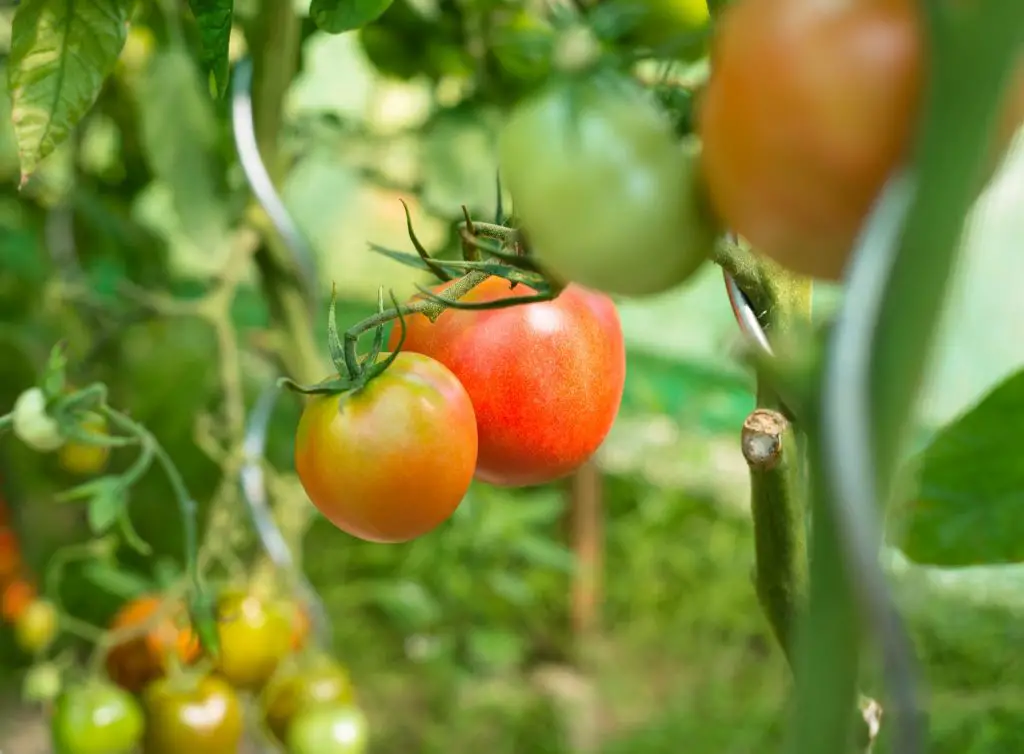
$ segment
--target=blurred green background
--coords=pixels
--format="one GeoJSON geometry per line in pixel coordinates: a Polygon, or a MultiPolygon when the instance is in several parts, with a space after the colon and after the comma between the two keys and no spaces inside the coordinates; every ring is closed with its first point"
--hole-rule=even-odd
{"type": "MultiPolygon", "coordinates": [[[[750,580],[753,558],[745,470],[737,445],[739,426],[753,404],[751,379],[735,360],[739,338],[716,268],[681,289],[650,300],[620,302],[629,351],[627,388],[619,420],[596,462],[601,474],[605,545],[598,618],[582,632],[570,608],[574,562],[567,536],[568,484],[509,493],[477,485],[449,524],[411,545],[381,547],[357,542],[317,519],[305,537],[305,568],[331,612],[338,656],[351,668],[373,725],[374,752],[600,752],[639,754],[768,751],[783,730],[789,677],[757,604],[750,580]]],[[[0,102],[0,386],[0,405],[8,405],[34,378],[54,340],[68,339],[76,380],[108,382],[114,404],[128,409],[166,444],[201,502],[211,497],[221,471],[194,443],[194,420],[219,402],[215,337],[203,321],[144,317],[117,294],[126,280],[150,290],[194,296],[222,266],[245,198],[244,182],[233,156],[224,105],[210,105],[191,73],[147,66],[147,56],[162,33],[156,20],[153,34],[134,32],[123,61],[74,143],[51,158],[36,182],[20,193],[7,103],[0,102]],[[72,303],[55,293],[55,280],[80,286],[90,294],[72,303]]],[[[450,247],[461,203],[482,219],[493,213],[493,144],[497,110],[484,104],[439,108],[458,78],[396,80],[379,75],[354,34],[305,33],[302,72],[290,92],[285,113],[287,148],[296,161],[282,190],[288,206],[318,254],[324,280],[336,283],[343,300],[338,317],[351,323],[371,310],[378,284],[407,295],[417,275],[368,251],[368,241],[410,251],[399,197],[408,200],[419,237],[432,250],[450,247]]],[[[946,423],[1024,361],[1024,299],[1015,290],[1024,273],[1024,150],[1018,150],[979,207],[923,407],[925,428],[946,423]]],[[[911,617],[926,677],[936,754],[1001,754],[1024,749],[1024,669],[1019,612],[965,603],[938,590],[913,588],[911,617]]],[[[75,482],[52,463],[4,440],[0,474],[29,565],[40,572],[55,547],[88,535],[81,510],[55,503],[53,493],[75,482]]],[[[0,751],[32,754],[39,717],[16,700],[23,659],[0,628],[0,680],[8,690],[0,717],[0,751]]],[[[181,549],[176,514],[164,483],[152,474],[133,492],[132,511],[140,531],[166,559],[181,549]]],[[[243,344],[258,343],[271,317],[252,275],[241,287],[232,313],[243,344]]],[[[106,621],[121,599],[83,576],[67,582],[67,606],[89,620],[106,621]]],[[[298,404],[287,401],[275,415],[268,455],[287,473],[298,404]]],[[[263,360],[250,353],[243,364],[250,401],[272,376],[263,360]]],[[[126,568],[153,578],[153,561],[125,555],[126,568]]],[[[234,511],[243,549],[254,547],[244,512],[234,511]]],[[[832,306],[837,292],[822,290],[821,307],[832,306]]]]}

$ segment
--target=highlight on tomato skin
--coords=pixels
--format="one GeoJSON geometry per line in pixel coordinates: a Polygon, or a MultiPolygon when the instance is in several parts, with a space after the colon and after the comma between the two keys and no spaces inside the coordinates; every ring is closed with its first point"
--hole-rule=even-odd
{"type": "Polygon", "coordinates": [[[465,388],[450,370],[437,361],[421,354],[401,352],[385,371],[357,390],[335,395],[315,395],[308,398],[296,432],[295,465],[300,481],[313,504],[336,526],[351,535],[371,542],[392,543],[408,541],[432,531],[452,515],[468,490],[476,466],[478,442],[475,412],[465,388]]]}
{"type": "MultiPolygon", "coordinates": [[[[623,397],[626,367],[624,339],[616,306],[608,295],[570,284],[553,300],[488,310],[447,309],[433,323],[420,313],[407,318],[403,351],[426,354],[447,366],[464,385],[473,403],[479,436],[479,451],[475,475],[478,480],[500,486],[526,486],[547,483],[570,474],[594,454],[610,431],[623,397]]],[[[467,303],[481,303],[535,294],[524,284],[512,289],[508,281],[491,276],[461,299],[467,303]]],[[[402,332],[396,325],[390,335],[389,348],[396,348],[402,332]]],[[[433,291],[441,295],[449,283],[435,285],[433,291]]]]}

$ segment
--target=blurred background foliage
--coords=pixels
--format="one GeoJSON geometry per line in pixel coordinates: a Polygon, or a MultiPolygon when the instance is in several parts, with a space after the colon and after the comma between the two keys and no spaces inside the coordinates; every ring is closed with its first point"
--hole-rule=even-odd
{"type": "MultiPolygon", "coordinates": [[[[305,568],[330,610],[338,655],[351,667],[373,724],[376,752],[566,752],[587,748],[618,754],[762,751],[779,737],[789,679],[751,589],[752,539],[737,429],[753,404],[751,379],[735,360],[739,338],[716,268],[683,289],[652,299],[620,303],[629,349],[627,389],[620,418],[598,460],[603,482],[605,548],[600,622],[583,636],[573,625],[569,600],[574,562],[566,537],[568,485],[511,492],[476,485],[452,521],[419,542],[386,547],[357,542],[318,519],[305,538],[305,568]]],[[[114,401],[155,432],[174,457],[201,502],[213,495],[221,470],[194,444],[194,418],[219,398],[215,336],[203,321],[158,318],[119,296],[126,284],[186,297],[196,295],[222,265],[248,194],[233,148],[226,102],[210,102],[188,57],[152,56],[169,34],[163,15],[145,12],[135,23],[119,67],[73,142],[50,159],[35,182],[21,193],[7,101],[0,101],[0,403],[7,406],[32,379],[54,340],[66,339],[73,357],[74,380],[107,382],[114,401]],[[90,296],[70,304],[53,286],[82,283],[90,296]]],[[[409,249],[401,198],[407,200],[418,235],[428,248],[453,253],[460,204],[482,219],[495,211],[493,145],[501,105],[517,84],[499,77],[467,90],[468,58],[457,3],[439,2],[431,15],[398,0],[379,22],[360,32],[329,37],[305,23],[301,71],[286,102],[286,147],[294,162],[282,193],[318,255],[324,275],[341,292],[340,321],[354,321],[371,310],[379,283],[409,294],[418,274],[371,253],[366,243],[409,249]]],[[[902,580],[929,685],[934,753],[993,754],[1024,750],[1024,669],[1021,651],[1023,605],[970,603],[936,583],[902,580]]],[[[925,432],[956,416],[1024,361],[1024,343],[1007,324],[1024,322],[1024,299],[1014,292],[1024,273],[1024,152],[1019,149],[980,206],[925,403],[925,432]]],[[[180,549],[177,514],[164,482],[152,474],[132,493],[133,518],[159,557],[124,556],[123,569],[88,568],[68,578],[67,607],[91,621],[105,622],[126,594],[153,580],[180,549]]],[[[54,494],[74,481],[52,461],[5,441],[0,474],[30,564],[40,571],[56,547],[88,536],[81,510],[55,503],[54,494]]],[[[240,288],[233,317],[244,342],[258,348],[270,318],[254,278],[240,288]]],[[[289,470],[298,403],[286,402],[275,414],[268,455],[280,469],[289,470]]],[[[15,695],[23,659],[0,631],[0,677],[15,695]]],[[[253,356],[244,366],[250,399],[272,378],[263,361],[253,356]]],[[[0,725],[0,749],[21,752],[6,738],[18,713],[12,696],[0,725]]],[[[255,547],[243,511],[236,520],[240,549],[255,547]]],[[[822,309],[835,302],[836,290],[820,291],[822,309]]]]}

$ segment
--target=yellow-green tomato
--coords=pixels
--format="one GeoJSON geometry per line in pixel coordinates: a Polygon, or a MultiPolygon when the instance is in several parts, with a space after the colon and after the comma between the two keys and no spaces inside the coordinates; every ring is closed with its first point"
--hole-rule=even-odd
{"type": "Polygon", "coordinates": [[[210,676],[197,679],[187,679],[183,677],[167,677],[158,679],[148,686],[144,693],[146,724],[143,754],[231,754],[237,751],[243,735],[243,717],[241,705],[235,691],[221,678],[210,676]]]}
{"type": "Polygon", "coordinates": [[[630,16],[634,21],[627,36],[628,40],[647,47],[663,49],[682,59],[695,59],[706,52],[707,35],[701,33],[709,23],[710,17],[707,0],[621,0],[627,5],[630,16]]]}
{"type": "Polygon", "coordinates": [[[609,293],[636,296],[662,292],[687,280],[708,257],[718,234],[718,226],[706,209],[699,169],[699,145],[693,138],[680,143],[667,116],[646,93],[624,80],[608,77],[582,82],[557,81],[515,108],[499,136],[500,175],[512,196],[514,212],[535,256],[550,273],[566,282],[573,282],[609,293]]]}
{"type": "Polygon", "coordinates": [[[47,649],[56,637],[58,630],[58,615],[56,606],[48,600],[40,599],[32,601],[18,617],[14,625],[15,638],[18,645],[22,650],[30,654],[37,654],[47,649]]]}
{"type": "Polygon", "coordinates": [[[336,704],[350,704],[354,702],[354,690],[348,674],[342,666],[327,657],[312,657],[281,668],[265,689],[263,697],[264,720],[269,733],[280,742],[285,742],[290,724],[297,715],[312,707],[329,703],[336,704]]]}
{"type": "Polygon", "coordinates": [[[52,747],[54,754],[129,754],[135,751],[141,739],[143,731],[143,715],[135,699],[127,692],[114,685],[98,681],[92,681],[86,684],[70,687],[56,699],[51,720],[52,747]]]}
{"type": "Polygon", "coordinates": [[[312,707],[304,711],[294,719],[289,729],[287,740],[287,754],[364,754],[368,749],[368,726],[364,714],[355,706],[330,704],[312,707]]]}

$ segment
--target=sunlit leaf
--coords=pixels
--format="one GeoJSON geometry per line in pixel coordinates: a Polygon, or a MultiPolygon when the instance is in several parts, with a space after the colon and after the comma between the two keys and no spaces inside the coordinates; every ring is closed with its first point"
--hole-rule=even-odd
{"type": "Polygon", "coordinates": [[[48,156],[64,141],[97,99],[104,81],[113,69],[127,37],[127,22],[134,0],[24,0],[19,6],[13,21],[11,46],[8,64],[8,84],[12,99],[12,121],[15,128],[23,182],[35,171],[39,162],[48,156]]]}
{"type": "Polygon", "coordinates": [[[901,510],[902,547],[909,557],[917,562],[946,565],[1024,562],[1024,464],[1021,460],[1020,427],[1014,417],[1024,416],[1024,374],[1023,370],[1003,381],[976,405],[940,431],[921,455],[919,461],[919,487],[911,502],[901,510]]]}
{"type": "Polygon", "coordinates": [[[202,46],[201,58],[204,70],[209,74],[214,90],[219,97],[226,91],[229,79],[229,47],[233,8],[233,0],[189,0],[190,6],[198,24],[202,46]]]}
{"type": "Polygon", "coordinates": [[[310,7],[310,14],[319,29],[332,34],[337,34],[357,29],[379,18],[388,8],[393,0],[312,0],[310,7]]]}

